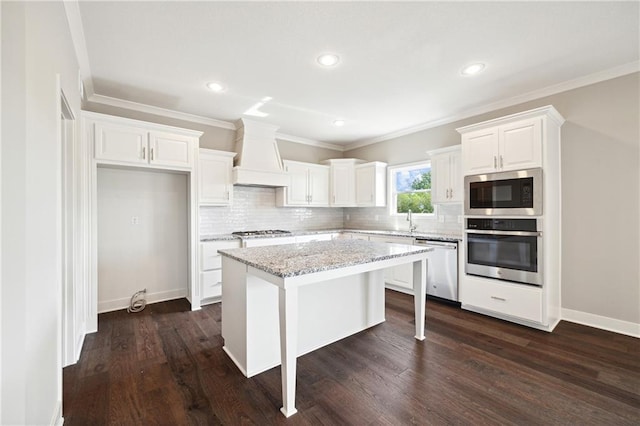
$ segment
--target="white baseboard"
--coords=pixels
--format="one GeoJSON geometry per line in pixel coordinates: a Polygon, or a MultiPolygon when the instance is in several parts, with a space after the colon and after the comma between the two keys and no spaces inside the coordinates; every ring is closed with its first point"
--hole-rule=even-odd
{"type": "MultiPolygon", "coordinates": [[[[177,289],[160,292],[150,293],[145,294],[147,303],[152,303],[175,299],[187,297],[187,291],[185,287],[181,289],[177,289]]],[[[126,297],[128,298],[115,299],[103,301],[98,301],[98,313],[102,313],[124,309],[125,309],[129,306],[131,297],[126,297]]]]}
{"type": "Polygon", "coordinates": [[[562,320],[576,323],[626,335],[640,338],[640,324],[602,316],[585,312],[562,308],[562,320]]]}

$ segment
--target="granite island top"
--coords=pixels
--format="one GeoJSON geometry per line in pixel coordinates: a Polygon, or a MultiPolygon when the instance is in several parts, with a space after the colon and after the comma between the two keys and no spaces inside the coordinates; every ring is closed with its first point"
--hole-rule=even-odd
{"type": "Polygon", "coordinates": [[[217,250],[220,254],[268,273],[281,278],[286,278],[346,267],[415,254],[428,252],[433,250],[432,248],[399,244],[378,243],[360,240],[345,240],[322,241],[296,244],[289,244],[250,248],[217,250]]]}
{"type": "Polygon", "coordinates": [[[289,234],[256,235],[240,237],[236,235],[228,234],[213,234],[201,236],[200,242],[250,239],[273,238],[334,233],[356,233],[368,235],[393,236],[404,237],[423,238],[427,238],[444,241],[462,241],[461,233],[432,231],[426,232],[416,232],[389,230],[348,229],[325,229],[321,230],[301,230],[293,231],[289,234]]]}

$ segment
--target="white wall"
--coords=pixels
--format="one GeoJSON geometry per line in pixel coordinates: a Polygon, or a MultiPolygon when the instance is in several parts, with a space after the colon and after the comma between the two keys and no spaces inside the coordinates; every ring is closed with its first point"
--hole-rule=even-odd
{"type": "Polygon", "coordinates": [[[551,104],[567,119],[561,130],[562,204],[563,217],[562,278],[562,309],[586,314],[597,321],[602,317],[612,319],[626,329],[640,329],[640,272],[638,268],[640,257],[640,137],[639,119],[640,115],[640,72],[561,93],[394,139],[344,152],[345,156],[384,161],[394,164],[416,161],[425,157],[428,150],[460,143],[460,136],[454,128],[551,104]]]}
{"type": "Polygon", "coordinates": [[[1,378],[0,389],[2,410],[0,424],[49,424],[61,421],[61,359],[59,303],[61,299],[60,177],[59,110],[60,96],[57,90],[57,74],[75,115],[79,114],[80,98],[77,80],[78,68],[62,2],[33,3],[23,2],[1,2],[2,18],[2,192],[2,305],[0,311],[2,329],[1,378]]]}
{"type": "Polygon", "coordinates": [[[186,297],[188,285],[188,182],[186,174],[109,168],[98,168],[97,176],[98,224],[98,313],[127,307],[133,293],[147,288],[147,302],[186,297]],[[137,224],[132,223],[135,216],[137,224]]]}

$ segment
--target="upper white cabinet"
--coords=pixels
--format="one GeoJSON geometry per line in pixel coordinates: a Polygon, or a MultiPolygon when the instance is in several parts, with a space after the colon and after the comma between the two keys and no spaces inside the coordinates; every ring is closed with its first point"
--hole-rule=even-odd
{"type": "Polygon", "coordinates": [[[468,175],[542,167],[542,131],[543,119],[539,117],[526,118],[518,117],[513,120],[504,121],[496,120],[489,128],[484,125],[478,129],[474,125],[458,129],[462,135],[463,157],[463,167],[464,175],[468,175]]]}
{"type": "Polygon", "coordinates": [[[330,166],[330,205],[336,207],[356,207],[356,187],[355,166],[364,162],[363,160],[353,159],[329,159],[322,163],[330,166]]]}
{"type": "Polygon", "coordinates": [[[289,183],[288,187],[276,188],[276,204],[279,206],[296,206],[329,207],[329,184],[330,166],[286,160],[283,163],[285,171],[289,178],[289,183]]]}
{"type": "Polygon", "coordinates": [[[220,151],[208,149],[200,149],[199,156],[199,166],[198,170],[199,176],[199,205],[231,205],[233,196],[232,176],[233,160],[236,154],[232,152],[220,151]]]}
{"type": "Polygon", "coordinates": [[[192,169],[201,132],[150,123],[94,113],[86,113],[89,133],[94,142],[94,158],[103,163],[160,168],[192,169]]]}
{"type": "Polygon", "coordinates": [[[380,162],[369,162],[371,163],[360,164],[355,167],[355,189],[356,205],[360,207],[382,207],[386,205],[386,170],[387,164],[380,162]]]}
{"type": "Polygon", "coordinates": [[[441,204],[446,203],[461,203],[463,190],[463,175],[461,161],[461,145],[456,146],[434,151],[430,151],[432,174],[432,202],[441,204]]]}

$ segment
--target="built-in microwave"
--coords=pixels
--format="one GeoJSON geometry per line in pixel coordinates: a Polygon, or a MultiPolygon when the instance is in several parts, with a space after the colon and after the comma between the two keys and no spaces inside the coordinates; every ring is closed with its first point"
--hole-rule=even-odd
{"type": "Polygon", "coordinates": [[[531,216],[542,216],[542,183],[543,175],[541,167],[516,171],[501,172],[488,174],[465,176],[465,215],[498,216],[522,215],[531,216]]]}

